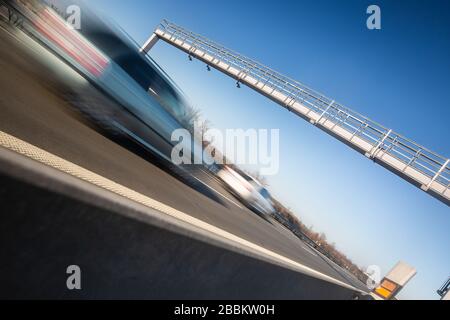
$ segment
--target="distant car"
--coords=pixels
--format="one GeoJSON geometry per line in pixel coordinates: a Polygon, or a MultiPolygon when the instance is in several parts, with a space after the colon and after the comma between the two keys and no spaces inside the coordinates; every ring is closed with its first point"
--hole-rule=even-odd
{"type": "Polygon", "coordinates": [[[229,166],[224,166],[216,175],[224,182],[227,189],[253,211],[267,219],[269,219],[275,212],[275,211],[270,194],[266,188],[262,184],[252,177],[241,170],[232,168],[229,166]]]}
{"type": "MultiPolygon", "coordinates": [[[[38,0],[3,0],[12,8],[21,15],[23,20],[22,27],[52,53],[88,81],[78,82],[69,77],[61,76],[61,83],[65,83],[67,100],[87,117],[101,127],[113,133],[124,135],[169,161],[175,142],[170,139],[174,130],[186,127],[187,104],[181,92],[167,74],[149,57],[139,52],[139,46],[119,27],[115,23],[97,15],[81,1],[56,1],[62,6],[76,2],[82,8],[81,29],[76,30],[70,26],[55,9],[38,0]]],[[[55,72],[56,66],[49,65],[50,73],[55,72]]]]}

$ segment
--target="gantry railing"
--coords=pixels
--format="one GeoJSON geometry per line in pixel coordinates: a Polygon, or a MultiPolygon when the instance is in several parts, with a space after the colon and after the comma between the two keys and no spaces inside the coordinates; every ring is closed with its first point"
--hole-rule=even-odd
{"type": "Polygon", "coordinates": [[[449,159],[438,154],[422,146],[392,130],[352,110],[316,91],[266,66],[197,34],[164,19],[154,32],[154,36],[186,52],[190,59],[195,58],[207,63],[208,67],[212,67],[232,77],[237,81],[237,85],[244,84],[273,100],[289,110],[297,114],[383,166],[436,197],[448,205],[450,201],[450,170],[449,159]]]}

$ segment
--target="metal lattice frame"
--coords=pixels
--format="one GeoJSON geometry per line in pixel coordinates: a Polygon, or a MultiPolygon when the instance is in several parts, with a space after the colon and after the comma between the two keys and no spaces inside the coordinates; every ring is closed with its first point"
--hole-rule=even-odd
{"type": "Polygon", "coordinates": [[[429,192],[448,205],[450,198],[450,168],[448,159],[432,151],[364,116],[311,89],[304,85],[265,66],[208,39],[165,20],[164,20],[153,33],[159,38],[188,53],[190,57],[195,57],[207,63],[211,66],[233,77],[240,83],[246,84],[279,103],[289,110],[295,112],[326,131],[330,131],[338,127],[346,132],[345,142],[355,148],[351,143],[358,138],[365,142],[369,147],[358,150],[378,163],[383,156],[388,155],[402,163],[401,169],[394,168],[396,172],[425,191],[429,192]],[[296,110],[299,105],[307,111],[300,114],[296,110]],[[411,172],[420,173],[420,178],[415,179],[414,174],[407,174],[411,172]],[[271,96],[283,97],[282,101],[271,96]]]}

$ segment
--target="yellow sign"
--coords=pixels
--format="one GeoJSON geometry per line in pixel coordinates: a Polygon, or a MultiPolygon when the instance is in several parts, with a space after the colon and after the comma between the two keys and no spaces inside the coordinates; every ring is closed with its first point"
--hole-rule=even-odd
{"type": "Polygon", "coordinates": [[[389,299],[397,288],[399,286],[393,282],[386,279],[383,279],[383,280],[380,285],[380,286],[375,289],[375,293],[385,299],[389,299]]]}

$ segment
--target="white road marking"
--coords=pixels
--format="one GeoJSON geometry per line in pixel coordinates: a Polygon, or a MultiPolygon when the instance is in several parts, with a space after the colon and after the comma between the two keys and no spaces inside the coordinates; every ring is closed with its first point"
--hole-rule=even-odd
{"type": "Polygon", "coordinates": [[[316,256],[317,258],[318,255],[310,250],[308,247],[302,245],[302,248],[306,251],[312,255],[316,256]]]}
{"type": "Polygon", "coordinates": [[[297,262],[235,235],[171,207],[106,178],[37,147],[4,132],[0,131],[0,146],[58,170],[89,183],[106,190],[172,217],[210,233],[232,242],[254,254],[258,254],[262,256],[268,257],[298,271],[341,286],[349,289],[363,293],[364,292],[352,286],[297,262]]]}
{"type": "Polygon", "coordinates": [[[242,209],[244,208],[236,202],[231,199],[228,197],[224,195],[207,184],[196,177],[194,175],[194,178],[207,187],[211,190],[224,198],[230,202],[231,202],[237,206],[238,207],[242,209]]]}

